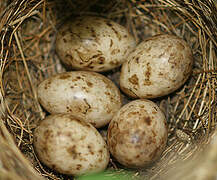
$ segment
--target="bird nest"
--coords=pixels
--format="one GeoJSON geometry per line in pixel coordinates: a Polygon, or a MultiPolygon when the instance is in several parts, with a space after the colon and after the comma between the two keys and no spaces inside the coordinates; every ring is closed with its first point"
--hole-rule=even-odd
{"type": "MultiPolygon", "coordinates": [[[[133,171],[134,176],[143,179],[211,179],[217,176],[217,142],[215,130],[217,119],[216,97],[217,69],[216,53],[217,41],[217,4],[215,0],[149,0],[145,1],[127,0],[112,0],[108,1],[102,0],[84,1],[68,0],[3,0],[0,4],[0,79],[1,99],[0,112],[0,180],[13,179],[20,180],[65,179],[73,178],[57,173],[40,163],[35,154],[33,146],[33,132],[38,123],[47,115],[38,102],[36,90],[38,84],[43,80],[55,74],[66,71],[55,51],[55,40],[58,29],[65,21],[76,16],[87,15],[94,15],[111,19],[126,27],[135,38],[138,43],[146,38],[159,33],[168,34],[173,34],[182,38],[191,46],[194,58],[193,72],[188,80],[182,87],[172,94],[154,100],[165,114],[169,130],[167,146],[160,159],[149,167],[133,171]]],[[[116,83],[119,75],[118,68],[104,74],[116,83]]],[[[114,169],[121,172],[124,168],[111,159],[107,169],[114,169]]],[[[126,97],[124,103],[130,101],[126,97]]]]}

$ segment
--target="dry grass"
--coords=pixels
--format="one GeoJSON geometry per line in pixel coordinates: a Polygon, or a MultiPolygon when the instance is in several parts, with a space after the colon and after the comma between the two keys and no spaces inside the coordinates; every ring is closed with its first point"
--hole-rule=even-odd
{"type": "MultiPolygon", "coordinates": [[[[174,34],[186,40],[192,48],[194,55],[194,66],[192,76],[184,86],[171,95],[155,100],[164,112],[169,126],[169,136],[168,145],[160,160],[150,167],[139,171],[135,171],[135,175],[150,179],[188,179],[194,179],[200,170],[202,178],[214,177],[217,170],[216,165],[212,161],[216,162],[216,150],[208,151],[198,158],[198,152],[202,152],[211,140],[210,148],[216,147],[216,138],[213,134],[217,120],[216,108],[217,72],[216,50],[217,44],[217,8],[214,0],[154,0],[141,1],[131,0],[117,0],[107,1],[103,0],[85,1],[65,0],[65,2],[56,0],[51,1],[39,0],[14,0],[7,6],[7,0],[3,0],[0,4],[0,75],[1,103],[0,136],[0,179],[41,179],[40,175],[49,179],[66,179],[70,178],[54,172],[41,164],[36,157],[32,144],[32,133],[38,122],[45,117],[46,113],[41,108],[37,100],[36,87],[44,79],[54,74],[65,71],[55,52],[55,35],[57,30],[66,19],[79,15],[98,15],[112,19],[128,28],[138,42],[152,35],[160,33],[167,33],[174,34]],[[195,163],[187,162],[193,159],[195,163]],[[185,168],[182,163],[187,163],[185,168]],[[201,165],[200,169],[196,168],[201,165]]],[[[112,80],[117,81],[118,71],[113,71],[107,74],[112,80]]],[[[109,168],[120,169],[121,167],[118,163],[111,161],[109,168]]]]}

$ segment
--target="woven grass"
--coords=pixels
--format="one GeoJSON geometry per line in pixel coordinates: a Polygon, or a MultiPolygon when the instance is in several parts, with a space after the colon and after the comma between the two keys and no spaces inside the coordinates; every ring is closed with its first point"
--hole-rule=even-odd
{"type": "MultiPolygon", "coordinates": [[[[40,120],[44,118],[46,113],[38,103],[36,91],[37,85],[44,79],[57,73],[66,71],[64,67],[60,62],[55,50],[55,38],[57,30],[65,20],[81,15],[97,15],[111,19],[125,26],[133,35],[138,43],[150,36],[161,33],[174,34],[186,40],[191,47],[194,55],[194,65],[192,74],[188,81],[177,91],[167,96],[154,100],[165,113],[169,129],[169,137],[166,149],[162,155],[161,159],[149,167],[141,170],[135,170],[134,175],[143,179],[214,179],[217,174],[217,134],[216,129],[217,113],[217,62],[216,58],[217,52],[217,3],[213,0],[149,0],[145,1],[127,0],[112,0],[108,1],[102,0],[84,1],[68,0],[63,1],[29,0],[16,0],[12,1],[2,0],[0,4],[0,94],[1,101],[0,110],[0,179],[32,180],[51,179],[72,179],[72,177],[65,176],[55,172],[41,164],[35,155],[32,143],[33,137],[32,133],[40,120]]],[[[118,69],[105,74],[117,83],[119,73],[118,69]]],[[[108,168],[120,171],[124,168],[112,159],[108,168]]],[[[124,102],[129,102],[126,97],[124,102]]]]}

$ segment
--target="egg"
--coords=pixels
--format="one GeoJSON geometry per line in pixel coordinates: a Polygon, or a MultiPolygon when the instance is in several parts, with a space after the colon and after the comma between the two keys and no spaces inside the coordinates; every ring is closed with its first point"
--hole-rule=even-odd
{"type": "Polygon", "coordinates": [[[117,161],[123,165],[130,168],[141,168],[151,164],[153,162],[159,158],[161,154],[164,150],[166,146],[167,138],[168,134],[166,120],[164,115],[157,105],[153,102],[149,100],[143,99],[135,100],[123,106],[113,118],[109,125],[108,130],[107,142],[109,147],[110,152],[117,161]]]}
{"type": "Polygon", "coordinates": [[[71,175],[79,175],[89,173],[93,173],[102,171],[106,168],[109,161],[109,153],[105,142],[97,130],[90,124],[77,117],[70,114],[54,114],[56,115],[51,115],[42,120],[39,126],[35,130],[33,136],[33,143],[37,156],[41,162],[60,173],[71,175]]]}
{"type": "Polygon", "coordinates": [[[137,98],[154,98],[166,95],[176,90],[184,84],[191,74],[193,61],[193,57],[191,49],[187,43],[182,39],[178,37],[171,35],[157,35],[150,38],[144,41],[138,45],[128,57],[126,62],[122,66],[120,77],[120,86],[123,92],[132,97],[137,98]]]}
{"type": "Polygon", "coordinates": [[[70,113],[82,118],[93,125],[98,128],[104,126],[109,123],[115,113],[120,109],[121,105],[121,96],[119,90],[113,82],[104,76],[100,74],[95,72],[85,71],[72,71],[70,72],[66,72],[55,75],[45,80],[39,84],[37,89],[38,99],[40,103],[46,110],[52,114],[57,113],[70,113]]]}
{"type": "Polygon", "coordinates": [[[136,44],[135,40],[132,35],[128,32],[126,28],[116,23],[111,20],[99,17],[85,16],[83,17],[78,17],[62,25],[57,34],[56,39],[56,51],[63,63],[70,67],[74,69],[101,72],[110,70],[119,66],[124,62],[130,51],[134,48],[136,44]]]}

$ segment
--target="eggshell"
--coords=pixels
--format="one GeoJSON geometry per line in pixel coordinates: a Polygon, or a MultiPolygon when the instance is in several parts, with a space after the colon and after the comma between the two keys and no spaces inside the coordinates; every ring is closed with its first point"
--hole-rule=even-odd
{"type": "Polygon", "coordinates": [[[121,70],[120,81],[120,86],[123,92],[132,97],[137,98],[154,98],[166,95],[176,90],[186,82],[190,75],[192,70],[193,58],[192,52],[190,47],[184,40],[172,35],[158,35],[150,38],[146,40],[139,44],[129,56],[127,60],[123,65],[121,70]]]}
{"type": "Polygon", "coordinates": [[[165,116],[156,104],[149,100],[142,99],[133,101],[123,106],[113,118],[109,125],[108,129],[108,133],[107,142],[111,153],[117,161],[127,167],[134,168],[141,168],[146,166],[150,164],[160,157],[161,153],[164,151],[166,144],[168,135],[166,121],[165,116]]]}
{"type": "Polygon", "coordinates": [[[120,92],[113,82],[104,76],[100,74],[94,72],[82,71],[75,71],[71,72],[67,72],[56,75],[45,80],[39,84],[38,89],[38,99],[41,104],[46,110],[52,114],[57,113],[70,113],[82,118],[89,122],[96,127],[101,127],[107,124],[112,118],[115,113],[120,109],[121,105],[121,99],[120,92]]]}
{"type": "Polygon", "coordinates": [[[91,124],[87,123],[81,119],[69,114],[54,114],[56,115],[51,115],[44,119],[40,124],[34,131],[34,140],[33,142],[36,153],[40,161],[44,163],[44,164],[60,173],[71,175],[78,175],[88,173],[93,173],[102,171],[106,168],[109,161],[109,154],[106,143],[98,132],[91,124]]]}
{"type": "Polygon", "coordinates": [[[136,44],[134,39],[127,30],[126,28],[116,23],[111,20],[98,17],[85,16],[76,18],[62,25],[57,34],[56,41],[56,51],[63,63],[72,68],[79,70],[86,70],[99,72],[106,71],[110,70],[121,65],[126,59],[126,57],[132,49],[136,44]]]}

